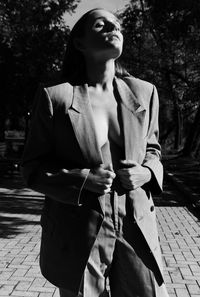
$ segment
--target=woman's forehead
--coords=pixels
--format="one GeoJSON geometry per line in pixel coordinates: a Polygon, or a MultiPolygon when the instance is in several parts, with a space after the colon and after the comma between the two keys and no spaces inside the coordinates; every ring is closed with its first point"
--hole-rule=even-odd
{"type": "Polygon", "coordinates": [[[96,9],[98,10],[94,10],[89,14],[88,21],[91,22],[95,21],[97,19],[101,18],[119,22],[118,18],[113,14],[110,12],[103,9],[96,9]]]}

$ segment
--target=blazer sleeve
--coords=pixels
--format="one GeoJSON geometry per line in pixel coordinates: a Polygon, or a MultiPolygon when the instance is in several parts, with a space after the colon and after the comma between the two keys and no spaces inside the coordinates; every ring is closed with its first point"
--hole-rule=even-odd
{"type": "Polygon", "coordinates": [[[89,173],[89,169],[73,169],[69,170],[66,168],[58,168],[58,164],[54,161],[54,151],[53,122],[53,106],[47,90],[41,86],[37,92],[33,109],[31,124],[21,163],[21,170],[28,187],[44,194],[51,198],[63,203],[76,205],[80,205],[80,198],[83,187],[89,173]]]}
{"type": "Polygon", "coordinates": [[[159,194],[162,192],[163,174],[163,168],[162,164],[160,160],[161,154],[161,148],[159,142],[158,143],[159,137],[159,127],[158,123],[159,109],[159,103],[157,90],[155,86],[153,86],[153,90],[149,107],[150,109],[150,115],[148,132],[147,139],[147,145],[145,158],[142,165],[149,168],[152,174],[152,176],[151,180],[148,185],[153,195],[154,194],[159,194]]]}

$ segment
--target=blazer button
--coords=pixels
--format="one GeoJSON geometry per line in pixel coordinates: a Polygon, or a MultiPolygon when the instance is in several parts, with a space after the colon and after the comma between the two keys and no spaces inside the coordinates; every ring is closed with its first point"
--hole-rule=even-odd
{"type": "Polygon", "coordinates": [[[153,212],[154,211],[154,207],[153,204],[150,208],[150,211],[153,212]]]}

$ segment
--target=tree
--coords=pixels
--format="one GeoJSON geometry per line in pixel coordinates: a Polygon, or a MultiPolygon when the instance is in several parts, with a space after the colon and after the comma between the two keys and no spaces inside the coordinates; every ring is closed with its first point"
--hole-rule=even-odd
{"type": "Polygon", "coordinates": [[[157,85],[159,89],[161,106],[160,118],[161,130],[161,142],[169,147],[174,149],[179,150],[183,147],[189,131],[189,127],[193,121],[198,106],[199,96],[200,64],[200,53],[198,48],[200,35],[200,22],[199,18],[200,4],[197,0],[188,1],[174,0],[163,1],[155,0],[136,0],[130,2],[130,4],[121,15],[123,21],[124,33],[125,37],[128,41],[124,49],[125,53],[123,59],[124,62],[131,72],[140,77],[151,81],[157,85]]]}
{"type": "Polygon", "coordinates": [[[66,11],[73,12],[76,7],[79,0],[18,0],[13,2],[12,0],[0,0],[0,72],[2,80],[0,111],[0,142],[4,138],[4,128],[5,118],[9,116],[12,117],[12,122],[16,129],[20,121],[14,119],[19,119],[20,116],[24,115],[31,105],[36,88],[39,82],[46,80],[55,72],[60,70],[63,55],[69,32],[69,28],[64,23],[62,16],[66,11]]]}

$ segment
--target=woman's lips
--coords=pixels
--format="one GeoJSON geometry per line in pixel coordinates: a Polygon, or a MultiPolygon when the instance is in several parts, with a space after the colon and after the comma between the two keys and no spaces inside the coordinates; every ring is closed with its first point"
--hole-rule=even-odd
{"type": "Polygon", "coordinates": [[[106,38],[111,39],[115,39],[115,38],[119,40],[121,40],[118,34],[112,33],[113,34],[108,34],[107,33],[106,38]]]}

